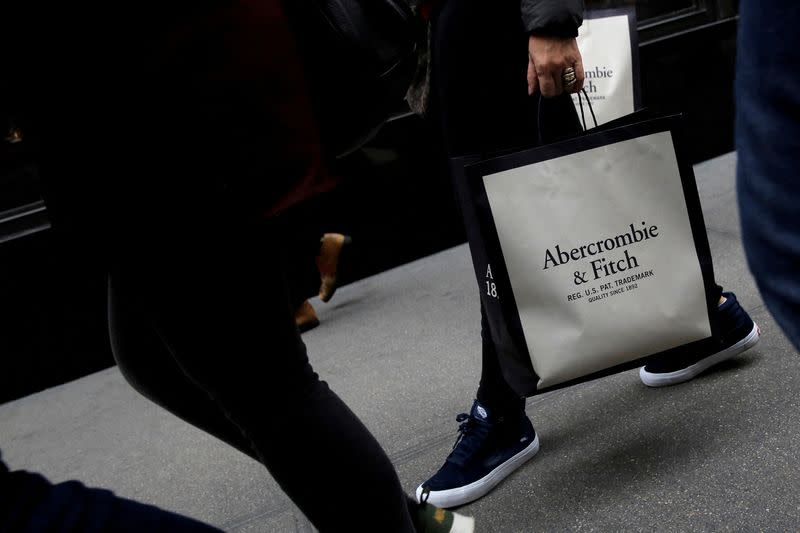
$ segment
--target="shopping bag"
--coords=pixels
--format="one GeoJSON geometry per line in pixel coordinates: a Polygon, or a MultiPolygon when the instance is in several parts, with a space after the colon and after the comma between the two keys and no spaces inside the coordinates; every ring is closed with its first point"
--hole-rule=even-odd
{"type": "MultiPolygon", "coordinates": [[[[585,76],[584,86],[597,117],[598,122],[602,124],[629,115],[641,107],[638,36],[635,11],[633,5],[625,8],[588,10],[584,13],[584,21],[579,30],[577,41],[581,53],[585,76]]],[[[577,95],[573,95],[574,105],[579,106],[577,95]]]]}
{"type": "Polygon", "coordinates": [[[631,125],[620,119],[612,126],[561,142],[488,159],[469,157],[452,160],[457,196],[462,209],[486,320],[507,382],[521,395],[529,396],[543,390],[573,384],[645,364],[649,357],[665,356],[688,345],[701,350],[712,341],[715,282],[705,227],[693,172],[685,153],[681,135],[682,120],[677,116],[650,118],[651,112],[630,115],[631,125]]]}

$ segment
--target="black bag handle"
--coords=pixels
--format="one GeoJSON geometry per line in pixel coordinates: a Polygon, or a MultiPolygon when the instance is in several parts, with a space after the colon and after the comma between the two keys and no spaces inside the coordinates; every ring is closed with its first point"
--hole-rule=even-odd
{"type": "Polygon", "coordinates": [[[588,106],[594,123],[594,127],[598,127],[598,123],[594,112],[589,98],[587,93],[586,93],[585,89],[581,89],[577,94],[581,115],[583,130],[586,131],[587,129],[582,100],[581,95],[581,91],[586,98],[586,102],[588,106]]]}
{"type": "MultiPolygon", "coordinates": [[[[594,125],[594,127],[598,127],[598,123],[589,98],[584,88],[577,93],[581,117],[582,127],[584,132],[587,131],[587,127],[581,94],[582,93],[585,98],[591,114],[594,125]]],[[[541,120],[542,112],[541,106],[543,97],[540,92],[537,107],[537,127],[539,139],[542,138],[541,120]]]]}

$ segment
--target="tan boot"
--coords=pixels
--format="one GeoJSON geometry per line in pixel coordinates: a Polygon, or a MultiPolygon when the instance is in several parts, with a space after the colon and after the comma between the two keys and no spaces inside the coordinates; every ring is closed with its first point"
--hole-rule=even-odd
{"type": "Polygon", "coordinates": [[[16,144],[17,143],[22,142],[23,138],[21,130],[17,128],[12,128],[8,133],[8,134],[5,138],[6,141],[12,144],[16,144]]]}
{"type": "Polygon", "coordinates": [[[346,246],[351,244],[352,240],[349,236],[335,233],[327,233],[322,237],[320,254],[317,258],[317,264],[321,280],[321,284],[319,294],[320,299],[324,302],[328,302],[334,294],[338,285],[338,275],[339,263],[342,257],[343,250],[346,246]]]}
{"type": "Polygon", "coordinates": [[[299,306],[295,312],[295,321],[298,328],[301,333],[305,332],[318,326],[320,323],[313,307],[307,299],[299,306]]]}

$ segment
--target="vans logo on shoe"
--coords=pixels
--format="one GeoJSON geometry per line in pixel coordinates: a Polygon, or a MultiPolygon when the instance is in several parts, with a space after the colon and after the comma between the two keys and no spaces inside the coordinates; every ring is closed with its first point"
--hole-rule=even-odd
{"type": "Polygon", "coordinates": [[[477,406],[476,412],[480,418],[485,419],[489,416],[485,409],[481,406],[477,406]]]}

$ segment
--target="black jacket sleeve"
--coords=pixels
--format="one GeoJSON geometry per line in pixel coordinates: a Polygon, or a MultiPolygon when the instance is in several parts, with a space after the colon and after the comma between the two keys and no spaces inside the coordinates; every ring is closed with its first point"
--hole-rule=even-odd
{"type": "Polygon", "coordinates": [[[521,12],[523,24],[528,33],[540,35],[564,37],[576,37],[583,18],[584,0],[521,0],[521,12]]]}

